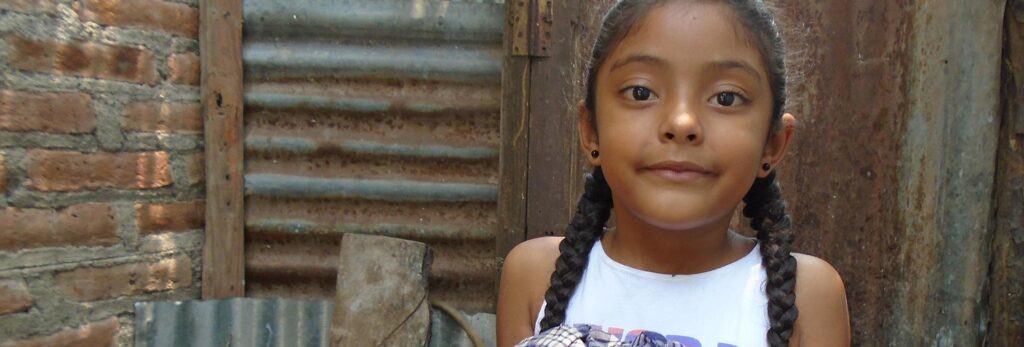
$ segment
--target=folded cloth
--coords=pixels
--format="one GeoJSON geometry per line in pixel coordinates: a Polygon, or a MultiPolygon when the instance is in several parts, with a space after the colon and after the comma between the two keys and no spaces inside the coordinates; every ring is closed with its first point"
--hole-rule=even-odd
{"type": "Polygon", "coordinates": [[[606,332],[583,325],[572,327],[565,325],[561,325],[546,330],[535,336],[527,338],[515,345],[515,347],[686,347],[677,342],[668,340],[656,333],[643,332],[630,342],[619,341],[617,337],[606,332]]]}

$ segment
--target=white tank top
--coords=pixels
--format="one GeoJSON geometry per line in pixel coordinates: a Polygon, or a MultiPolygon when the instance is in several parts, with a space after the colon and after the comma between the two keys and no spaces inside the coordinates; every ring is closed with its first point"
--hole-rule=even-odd
{"type": "MultiPolygon", "coordinates": [[[[766,277],[758,246],[742,258],[717,269],[690,275],[670,275],[649,272],[629,267],[613,260],[606,255],[599,239],[591,250],[588,265],[568,305],[565,324],[572,326],[588,325],[617,336],[622,340],[630,341],[642,331],[654,332],[689,347],[748,347],[767,346],[766,333],[769,327],[767,312],[767,298],[764,291],[766,277]]],[[[535,323],[535,334],[539,333],[541,319],[547,303],[543,303],[535,323]]]]}

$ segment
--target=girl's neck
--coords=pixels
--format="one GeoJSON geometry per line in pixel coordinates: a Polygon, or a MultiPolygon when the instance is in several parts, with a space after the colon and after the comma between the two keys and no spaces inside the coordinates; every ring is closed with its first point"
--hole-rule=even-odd
{"type": "Polygon", "coordinates": [[[753,239],[745,237],[729,229],[730,215],[695,228],[679,230],[663,229],[646,223],[632,215],[613,209],[617,226],[604,234],[602,241],[603,249],[613,260],[631,267],[651,272],[670,274],[692,274],[706,272],[734,262],[750,252],[755,243],[753,239]]]}

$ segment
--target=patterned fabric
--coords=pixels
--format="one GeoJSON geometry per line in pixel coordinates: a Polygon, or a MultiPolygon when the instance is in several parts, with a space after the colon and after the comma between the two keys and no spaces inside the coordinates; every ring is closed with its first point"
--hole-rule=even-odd
{"type": "Polygon", "coordinates": [[[514,346],[517,347],[685,347],[677,342],[668,340],[656,333],[643,332],[633,340],[628,342],[618,340],[615,336],[600,330],[592,330],[590,326],[583,325],[575,327],[562,325],[547,330],[535,336],[525,339],[514,346]]]}

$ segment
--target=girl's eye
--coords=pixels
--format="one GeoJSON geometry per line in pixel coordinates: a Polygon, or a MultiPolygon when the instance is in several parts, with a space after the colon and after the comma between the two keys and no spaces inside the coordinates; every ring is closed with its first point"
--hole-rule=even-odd
{"type": "Polygon", "coordinates": [[[648,101],[658,98],[649,88],[640,86],[634,86],[623,89],[621,93],[628,99],[634,101],[648,101]]]}
{"type": "Polygon", "coordinates": [[[715,101],[718,105],[727,107],[736,106],[737,102],[741,102],[745,101],[742,96],[735,92],[720,92],[715,97],[715,101]]]}

